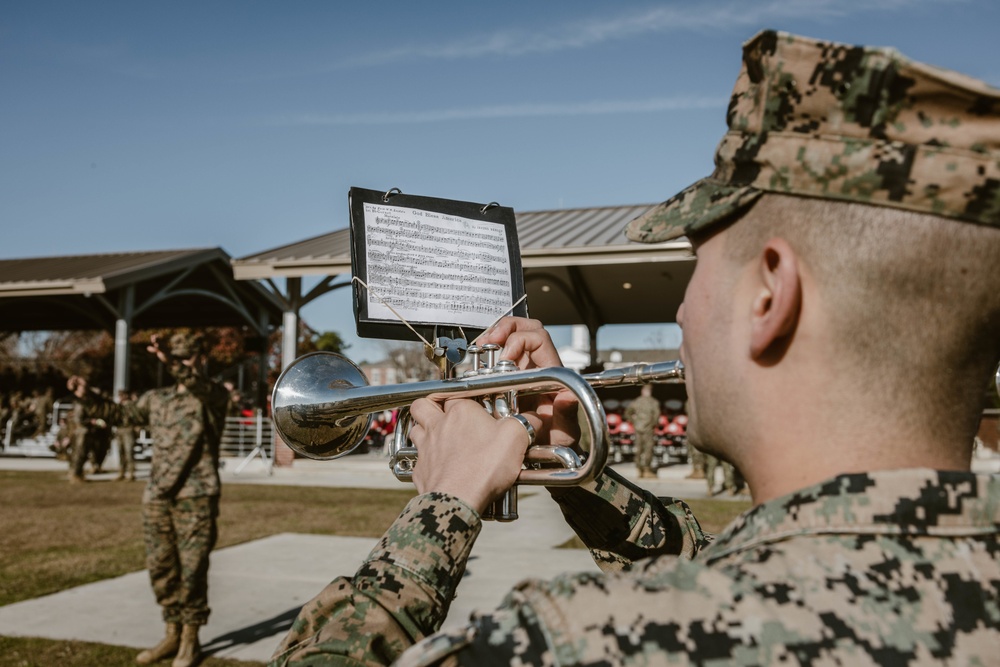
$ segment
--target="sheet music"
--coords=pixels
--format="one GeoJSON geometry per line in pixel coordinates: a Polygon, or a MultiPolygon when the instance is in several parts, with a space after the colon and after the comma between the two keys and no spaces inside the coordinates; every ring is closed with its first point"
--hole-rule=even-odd
{"type": "Polygon", "coordinates": [[[368,294],[368,313],[371,318],[396,321],[398,317],[382,303],[387,303],[408,321],[484,328],[512,305],[513,293],[506,230],[502,225],[419,209],[364,203],[368,294]]]}

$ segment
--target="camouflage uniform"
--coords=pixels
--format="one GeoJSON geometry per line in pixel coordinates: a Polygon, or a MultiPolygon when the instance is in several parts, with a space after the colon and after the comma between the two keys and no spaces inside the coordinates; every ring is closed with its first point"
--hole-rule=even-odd
{"type": "Polygon", "coordinates": [[[909,60],[892,49],[875,49],[813,40],[767,30],[744,44],[744,61],[727,110],[728,131],[717,148],[714,174],[697,182],[629,223],[625,231],[630,240],[650,243],[664,241],[710,228],[746,210],[766,192],[862,203],[927,213],[971,223],[1000,227],[1000,164],[997,128],[1000,105],[1000,91],[970,77],[909,60]]]}
{"type": "MultiPolygon", "coordinates": [[[[135,480],[135,465],[134,450],[136,442],[136,424],[133,423],[127,410],[121,410],[121,420],[114,428],[115,439],[117,443],[119,459],[119,470],[118,479],[124,479],[135,480]]],[[[125,405],[132,402],[131,397],[123,396],[120,402],[125,405]]]]}
{"type": "Polygon", "coordinates": [[[207,579],[209,556],[217,537],[216,523],[220,485],[218,470],[219,447],[228,403],[228,393],[222,385],[206,378],[191,367],[175,362],[168,367],[178,384],[144,393],[135,403],[114,404],[109,401],[89,407],[90,413],[120,424],[128,422],[150,427],[153,444],[150,478],[143,495],[143,521],[147,555],[147,566],[157,601],[163,608],[163,618],[168,623],[203,626],[208,620],[207,579]],[[184,385],[186,391],[179,391],[178,385],[184,385]]]}
{"type": "MultiPolygon", "coordinates": [[[[686,444],[688,455],[688,459],[692,469],[691,473],[685,478],[689,479],[701,479],[706,477],[706,457],[704,453],[698,449],[688,440],[686,444]]],[[[688,405],[685,400],[684,409],[684,414],[688,415],[688,405]]]]}
{"type": "Polygon", "coordinates": [[[34,435],[36,437],[40,436],[48,431],[50,425],[48,421],[53,408],[53,395],[52,388],[50,387],[43,392],[36,394],[33,407],[35,417],[36,429],[34,435]]]}
{"type": "Polygon", "coordinates": [[[433,636],[403,655],[410,644],[437,630],[444,618],[481,525],[475,513],[457,499],[440,494],[426,494],[413,499],[353,578],[338,578],[304,608],[271,664],[493,664],[585,665],[718,664],[928,664],[951,660],[958,664],[987,664],[996,649],[1000,619],[1000,477],[918,469],[842,476],[761,505],[742,515],[712,542],[708,539],[682,502],[656,499],[610,472],[588,487],[560,491],[557,499],[606,574],[565,575],[549,582],[527,580],[516,587],[496,612],[475,615],[467,627],[433,636]]]}
{"type": "Polygon", "coordinates": [[[625,412],[625,419],[633,425],[635,432],[635,452],[636,464],[640,474],[651,472],[654,441],[654,431],[661,412],[659,402],[651,396],[641,395],[631,402],[625,412]]]}
{"type": "MultiPolygon", "coordinates": [[[[604,571],[521,582],[494,613],[475,614],[467,627],[437,634],[481,525],[475,512],[454,497],[432,492],[414,498],[353,577],[338,578],[305,606],[273,658],[273,664],[537,665],[995,664],[1000,638],[1000,476],[913,468],[841,475],[763,503],[740,516],[714,540],[708,540],[682,502],[655,499],[606,470],[593,484],[552,493],[604,571]]],[[[920,211],[970,223],[1000,227],[1000,92],[967,77],[911,62],[892,50],[851,47],[765,31],[744,45],[744,62],[727,115],[730,129],[716,153],[716,172],[628,225],[631,239],[656,243],[710,227],[742,213],[766,191],[841,200],[920,211]]]]}
{"type": "Polygon", "coordinates": [[[707,486],[707,491],[710,496],[715,494],[717,473],[716,472],[721,463],[719,459],[711,454],[703,453],[705,478],[707,486]]]}
{"type": "Polygon", "coordinates": [[[689,442],[687,442],[688,459],[691,467],[691,473],[685,478],[690,479],[698,479],[706,477],[706,455],[689,442]]]}
{"type": "Polygon", "coordinates": [[[87,443],[86,447],[92,467],[92,472],[96,474],[102,472],[103,464],[110,449],[111,441],[111,427],[103,420],[100,419],[91,420],[87,425],[86,432],[86,436],[87,443]]]}
{"type": "Polygon", "coordinates": [[[705,476],[709,495],[715,495],[716,477],[716,472],[717,468],[721,467],[723,472],[723,489],[728,491],[733,495],[742,491],[745,485],[745,481],[742,475],[736,467],[730,463],[721,460],[707,453],[703,453],[704,461],[705,476]]]}
{"type": "Polygon", "coordinates": [[[82,479],[84,475],[84,467],[90,455],[89,448],[91,441],[88,437],[87,419],[84,415],[84,405],[77,400],[69,414],[67,421],[69,425],[70,443],[71,450],[70,457],[71,462],[70,479],[82,479]]]}

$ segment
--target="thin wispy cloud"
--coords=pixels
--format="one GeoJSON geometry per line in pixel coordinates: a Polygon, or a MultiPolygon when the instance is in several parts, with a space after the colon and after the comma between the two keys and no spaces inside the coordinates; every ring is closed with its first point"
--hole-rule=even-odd
{"type": "MultiPolygon", "coordinates": [[[[377,66],[400,61],[427,60],[470,60],[493,57],[515,57],[587,48],[617,41],[633,40],[649,35],[747,30],[758,26],[806,19],[817,22],[856,17],[861,20],[878,12],[887,13],[911,11],[918,6],[964,4],[968,0],[769,0],[757,2],[730,0],[725,2],[691,3],[621,13],[615,16],[594,16],[543,29],[512,29],[477,35],[448,42],[437,40],[432,44],[401,46],[361,55],[339,63],[335,67],[377,66]]],[[[401,125],[468,120],[651,113],[695,109],[716,109],[725,107],[729,99],[678,95],[641,100],[595,101],[568,103],[529,103],[442,109],[352,113],[298,113],[271,119],[269,124],[287,126],[401,125]]]]}
{"type": "Polygon", "coordinates": [[[403,46],[360,55],[337,64],[337,66],[372,66],[413,59],[455,60],[488,57],[510,57],[587,48],[605,43],[637,38],[645,35],[678,32],[720,31],[735,30],[796,19],[809,19],[817,21],[903,10],[920,5],[960,3],[964,0],[773,0],[766,2],[748,2],[743,0],[723,3],[688,3],[681,6],[661,7],[615,16],[603,16],[574,21],[545,30],[504,30],[449,42],[403,46]]]}
{"type": "Polygon", "coordinates": [[[595,101],[559,104],[515,104],[421,111],[347,114],[302,114],[285,116],[272,121],[273,125],[328,126],[416,124],[464,120],[544,117],[590,116],[616,114],[633,114],[670,111],[724,108],[729,99],[704,96],[678,96],[637,100],[615,101],[595,101]]]}

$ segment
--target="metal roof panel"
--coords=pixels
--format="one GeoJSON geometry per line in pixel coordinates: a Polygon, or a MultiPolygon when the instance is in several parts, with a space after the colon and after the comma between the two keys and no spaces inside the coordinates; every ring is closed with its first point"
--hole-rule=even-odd
{"type": "MultiPolygon", "coordinates": [[[[649,209],[653,204],[548,210],[515,213],[519,244],[522,254],[540,257],[548,253],[570,253],[574,249],[585,250],[590,253],[624,250],[631,246],[638,249],[649,248],[648,244],[636,244],[626,238],[622,230],[626,224],[649,209]]],[[[329,233],[232,260],[235,274],[238,279],[255,279],[271,277],[322,274],[327,266],[331,272],[350,271],[350,230],[345,228],[329,233]]]]}
{"type": "Polygon", "coordinates": [[[99,281],[128,272],[145,270],[180,259],[185,259],[212,249],[200,248],[188,250],[164,250],[144,252],[113,253],[90,255],[70,255],[63,257],[34,257],[23,259],[0,259],[0,285],[8,288],[21,283],[99,281]]]}

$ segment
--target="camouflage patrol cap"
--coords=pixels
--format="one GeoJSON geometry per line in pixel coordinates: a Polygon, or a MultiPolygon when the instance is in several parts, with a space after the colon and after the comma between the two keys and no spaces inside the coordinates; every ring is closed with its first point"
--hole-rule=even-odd
{"type": "Polygon", "coordinates": [[[625,233],[634,241],[658,242],[705,229],[744,211],[765,192],[859,202],[924,212],[958,220],[1000,227],[1000,90],[964,75],[911,61],[894,50],[835,44],[773,31],[763,31],[743,45],[743,65],[733,91],[727,113],[728,131],[717,148],[714,173],[630,222],[625,233]]]}
{"type": "Polygon", "coordinates": [[[170,341],[170,352],[171,356],[181,359],[186,359],[201,353],[203,351],[204,341],[203,337],[199,334],[193,333],[186,333],[180,332],[171,336],[170,341]]]}

